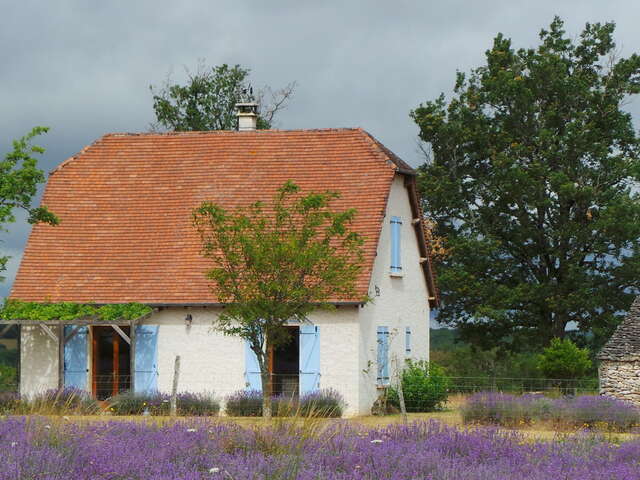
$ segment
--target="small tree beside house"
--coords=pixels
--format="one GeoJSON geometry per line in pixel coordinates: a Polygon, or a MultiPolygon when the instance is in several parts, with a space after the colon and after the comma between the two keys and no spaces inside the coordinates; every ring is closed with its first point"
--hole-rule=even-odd
{"type": "Polygon", "coordinates": [[[270,205],[259,202],[229,211],[214,203],[204,203],[193,212],[193,221],[202,239],[204,255],[214,264],[207,274],[219,298],[228,304],[215,321],[215,327],[227,335],[239,336],[248,342],[257,359],[263,388],[263,417],[271,417],[272,377],[268,361],[269,351],[287,343],[290,339],[285,326],[290,322],[304,323],[313,310],[335,308],[332,301],[353,297],[356,293],[356,281],[362,266],[362,237],[349,227],[356,214],[356,209],[336,210],[331,203],[340,196],[335,192],[312,193],[302,194],[295,183],[290,180],[280,187],[270,205]]]}

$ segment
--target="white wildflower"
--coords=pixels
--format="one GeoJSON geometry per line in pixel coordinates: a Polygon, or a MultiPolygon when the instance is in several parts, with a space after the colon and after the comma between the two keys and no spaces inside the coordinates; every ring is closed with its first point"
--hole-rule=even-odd
{"type": "Polygon", "coordinates": [[[198,430],[194,428],[190,428],[185,431],[192,433],[197,431],[198,430]]]}
{"type": "Polygon", "coordinates": [[[212,467],[214,468],[209,469],[209,473],[215,474],[213,473],[219,473],[220,471],[220,469],[216,467],[212,467]]]}
{"type": "Polygon", "coordinates": [[[16,443],[15,441],[10,443],[11,447],[15,447],[17,445],[17,441],[16,443]]]}
{"type": "Polygon", "coordinates": [[[51,430],[51,426],[49,425],[45,425],[44,428],[49,430],[50,428],[51,430]]]}
{"type": "Polygon", "coordinates": [[[375,440],[371,440],[370,443],[375,444],[379,444],[383,443],[383,440],[381,439],[373,439],[375,440]]]}

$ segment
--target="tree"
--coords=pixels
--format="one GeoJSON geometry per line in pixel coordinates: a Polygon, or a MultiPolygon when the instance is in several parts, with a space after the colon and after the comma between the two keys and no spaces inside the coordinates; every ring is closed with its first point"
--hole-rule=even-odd
{"type": "Polygon", "coordinates": [[[486,55],[486,65],[457,75],[452,99],[447,103],[443,95],[420,106],[410,114],[420,128],[420,136],[432,156],[420,170],[419,182],[425,209],[435,219],[438,234],[446,238],[447,255],[438,267],[443,304],[438,320],[458,327],[463,338],[486,348],[496,344],[511,350],[544,346],[554,337],[563,338],[568,325],[594,334],[595,343],[603,343],[638,290],[640,275],[640,202],[634,186],[639,178],[638,140],[630,114],[621,109],[627,99],[640,91],[640,57],[616,58],[613,23],[587,25],[577,41],[566,38],[562,21],[556,17],[548,30],[540,31],[541,44],[535,48],[514,50],[509,39],[498,33],[486,55]]]}
{"type": "Polygon", "coordinates": [[[237,65],[231,67],[225,63],[207,70],[201,65],[195,74],[189,74],[186,85],[172,84],[169,78],[160,90],[150,87],[153,95],[154,109],[159,126],[170,130],[181,131],[233,130],[237,125],[235,105],[241,101],[255,101],[259,104],[258,129],[270,128],[277,112],[283,109],[293,94],[296,85],[293,81],[281,89],[274,91],[269,87],[265,87],[253,95],[253,89],[248,82],[249,70],[237,65]]]}
{"type": "Polygon", "coordinates": [[[263,387],[263,416],[270,417],[272,384],[267,360],[269,350],[286,344],[290,339],[285,326],[289,321],[305,322],[313,310],[334,308],[331,302],[342,299],[353,299],[356,294],[356,281],[363,261],[362,238],[349,228],[356,213],[354,209],[335,211],[331,209],[331,202],[340,196],[334,192],[300,194],[299,186],[288,180],[279,190],[270,205],[266,206],[260,202],[228,212],[219,205],[205,202],[193,212],[194,224],[200,234],[203,244],[203,254],[214,263],[207,275],[219,300],[228,304],[216,320],[215,326],[225,334],[238,336],[248,341],[257,358],[263,387]]]}
{"type": "Polygon", "coordinates": [[[543,353],[538,356],[538,367],[547,378],[556,379],[577,379],[583,377],[591,367],[591,361],[589,358],[589,351],[578,347],[569,339],[562,340],[558,338],[554,338],[551,342],[550,346],[544,349],[543,353]]]}
{"type": "MultiPolygon", "coordinates": [[[[4,161],[0,163],[0,224],[3,231],[8,231],[4,224],[16,222],[15,211],[21,209],[28,213],[28,222],[33,224],[40,222],[56,225],[60,222],[57,217],[44,206],[38,207],[32,207],[32,201],[37,192],[37,186],[45,181],[44,172],[37,168],[37,160],[33,155],[44,153],[44,149],[31,143],[33,138],[48,131],[47,127],[35,127],[28,134],[17,140],[13,140],[13,150],[6,154],[4,161]]],[[[5,270],[9,256],[0,256],[0,272],[5,270]]]]}

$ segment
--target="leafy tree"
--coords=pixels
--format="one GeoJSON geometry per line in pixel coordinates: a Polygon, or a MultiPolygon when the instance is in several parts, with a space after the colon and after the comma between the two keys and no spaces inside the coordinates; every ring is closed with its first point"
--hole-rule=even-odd
{"type": "MultiPolygon", "coordinates": [[[[43,222],[53,225],[59,224],[58,218],[44,206],[38,207],[32,207],[32,201],[37,192],[37,186],[45,181],[44,172],[37,167],[37,160],[34,155],[44,153],[44,149],[31,143],[33,138],[48,131],[47,127],[35,127],[28,134],[17,140],[13,140],[13,150],[6,154],[4,161],[0,162],[0,228],[5,231],[9,231],[3,225],[15,222],[15,211],[21,209],[27,212],[29,223],[43,222]]],[[[4,271],[9,257],[0,255],[0,271],[4,271]]]]}
{"type": "Polygon", "coordinates": [[[334,192],[301,194],[297,185],[287,180],[267,207],[261,201],[229,212],[213,203],[203,203],[193,214],[194,224],[201,235],[204,255],[214,263],[208,275],[218,299],[228,304],[216,321],[216,327],[225,334],[238,336],[248,341],[258,360],[263,388],[263,416],[270,417],[272,384],[267,360],[269,350],[286,344],[290,337],[285,326],[288,321],[305,322],[311,312],[320,308],[333,308],[331,301],[354,297],[356,280],[362,266],[362,238],[349,227],[356,213],[353,209],[333,211],[330,203],[340,196],[334,192]]]}
{"type": "Polygon", "coordinates": [[[425,210],[435,218],[439,235],[446,238],[447,255],[438,267],[443,304],[438,321],[458,327],[463,339],[487,348],[497,344],[511,350],[541,348],[555,337],[564,338],[567,325],[573,321],[582,332],[593,332],[596,345],[606,339],[638,290],[640,275],[640,201],[633,188],[639,177],[638,141],[630,114],[621,109],[627,99],[640,91],[640,57],[616,58],[613,23],[588,24],[576,42],[565,36],[562,21],[556,17],[548,30],[541,30],[539,47],[514,50],[509,39],[498,33],[486,55],[486,65],[457,75],[453,96],[448,103],[443,96],[421,105],[410,114],[420,128],[420,136],[432,158],[420,169],[420,184],[425,210]]]}
{"type": "Polygon", "coordinates": [[[186,85],[172,84],[169,78],[160,90],[150,87],[153,95],[154,109],[159,126],[170,130],[181,131],[232,130],[237,125],[235,104],[241,101],[256,101],[259,106],[258,129],[270,128],[277,112],[283,109],[293,94],[295,82],[289,84],[280,90],[274,91],[268,86],[253,95],[253,89],[248,82],[249,69],[243,68],[239,65],[231,66],[223,64],[207,70],[200,66],[197,73],[189,75],[186,85]]]}
{"type": "Polygon", "coordinates": [[[558,379],[575,379],[583,377],[591,367],[591,361],[589,358],[589,351],[578,347],[569,339],[562,340],[558,338],[554,338],[551,342],[550,346],[544,349],[543,353],[538,356],[538,367],[547,378],[558,379]]]}

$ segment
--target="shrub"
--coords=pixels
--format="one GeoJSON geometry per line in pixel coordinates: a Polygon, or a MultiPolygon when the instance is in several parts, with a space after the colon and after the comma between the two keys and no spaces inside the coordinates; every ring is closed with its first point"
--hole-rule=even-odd
{"type": "MultiPolygon", "coordinates": [[[[165,416],[170,414],[170,395],[165,393],[156,392],[152,393],[134,393],[130,391],[126,391],[115,396],[108,400],[109,410],[116,415],[139,415],[147,412],[151,415],[158,416],[165,416]]],[[[177,394],[176,406],[178,415],[191,416],[209,416],[218,414],[220,407],[219,403],[215,398],[212,393],[193,393],[183,392],[177,394]]]]}
{"type": "Polygon", "coordinates": [[[142,393],[135,393],[128,390],[108,399],[108,404],[109,410],[116,415],[138,415],[142,414],[146,411],[153,415],[160,416],[169,414],[170,410],[170,400],[167,394],[156,392],[148,394],[142,393]]]}
{"type": "MultiPolygon", "coordinates": [[[[408,359],[406,365],[402,372],[401,378],[405,404],[408,411],[421,412],[426,412],[441,408],[448,398],[449,379],[445,374],[443,369],[433,362],[419,361],[413,361],[408,359]]],[[[397,389],[393,387],[389,389],[388,398],[389,403],[398,409],[400,404],[397,389]]]]}
{"type": "Polygon", "coordinates": [[[255,390],[240,390],[226,397],[225,413],[229,416],[257,417],[262,415],[262,400],[263,402],[262,392],[255,390]]]}
{"type": "Polygon", "coordinates": [[[66,387],[62,389],[51,389],[36,395],[26,403],[26,407],[31,413],[54,414],[79,414],[88,415],[95,414],[101,410],[96,400],[91,397],[88,392],[80,389],[70,387],[66,387]]]}
{"type": "Polygon", "coordinates": [[[299,400],[299,405],[298,414],[304,416],[338,418],[342,416],[343,411],[345,404],[344,399],[340,393],[332,389],[321,389],[316,391],[302,395],[299,400]]]}
{"type": "Polygon", "coordinates": [[[549,421],[559,426],[602,428],[609,430],[623,431],[628,430],[640,421],[640,410],[630,403],[613,398],[598,396],[588,396],[568,397],[553,399],[540,395],[524,395],[520,396],[507,394],[482,392],[469,396],[462,407],[461,412],[465,423],[481,423],[508,426],[519,424],[526,424],[536,421],[549,421]]]}
{"type": "Polygon", "coordinates": [[[569,339],[562,340],[558,338],[554,338],[551,342],[550,346],[544,349],[543,353],[538,356],[538,367],[547,378],[556,379],[571,379],[580,378],[584,376],[591,366],[591,361],[589,358],[589,351],[578,347],[569,339]]]}
{"type": "MultiPolygon", "coordinates": [[[[320,417],[341,417],[345,403],[342,396],[333,389],[324,389],[305,394],[298,398],[292,398],[288,396],[276,396],[272,398],[272,415],[281,417],[298,415],[320,417]]],[[[255,390],[240,390],[227,397],[226,402],[225,413],[229,416],[255,417],[262,416],[262,392],[255,390]]]]}
{"type": "Polygon", "coordinates": [[[0,415],[5,415],[9,414],[20,413],[22,409],[23,405],[20,398],[19,394],[16,392],[4,392],[0,391],[0,415]]]}
{"type": "Polygon", "coordinates": [[[8,391],[15,390],[17,386],[17,368],[7,365],[0,364],[0,392],[4,391],[8,391]]]}
{"type": "Polygon", "coordinates": [[[218,414],[221,406],[212,393],[192,393],[185,392],[177,394],[177,414],[187,416],[213,416],[218,414]]]}

